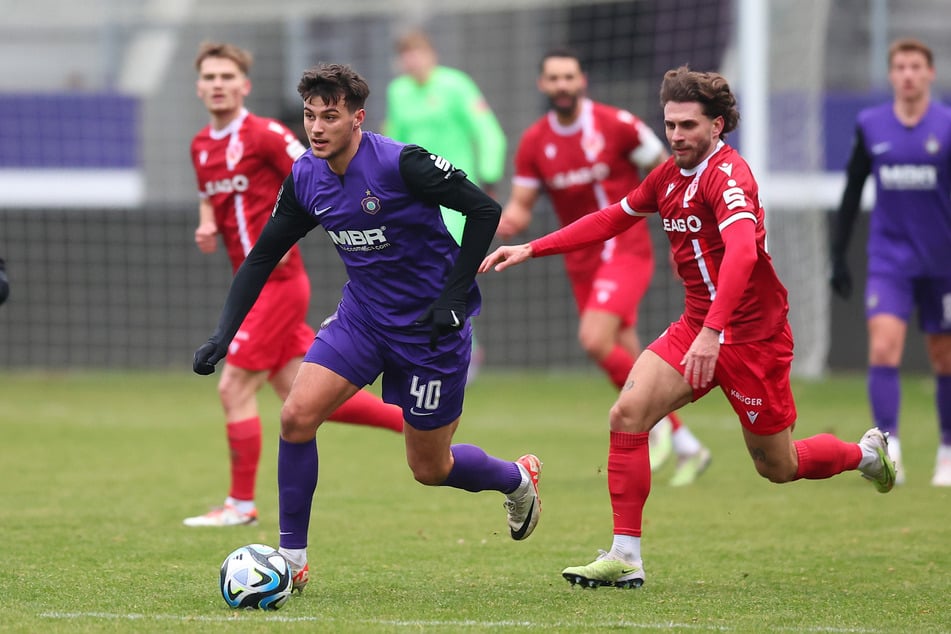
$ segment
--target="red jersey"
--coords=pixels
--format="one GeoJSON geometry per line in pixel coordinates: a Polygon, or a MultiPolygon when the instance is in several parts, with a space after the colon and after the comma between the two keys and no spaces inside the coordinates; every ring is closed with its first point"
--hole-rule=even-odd
{"type": "MultiPolygon", "coordinates": [[[[234,270],[239,267],[258,238],[272,211],[279,191],[294,162],[305,150],[295,135],[279,121],[257,116],[244,110],[238,118],[222,130],[215,130],[207,125],[194,138],[191,145],[191,156],[199,187],[199,196],[211,202],[218,230],[222,237],[234,270]]],[[[294,245],[285,263],[274,270],[272,277],[282,279],[305,273],[298,246],[294,245]]]]}
{"type": "MultiPolygon", "coordinates": [[[[652,131],[632,113],[590,100],[584,99],[579,118],[569,126],[561,125],[553,112],[547,113],[526,130],[521,139],[515,157],[515,184],[546,191],[562,226],[618,201],[640,181],[638,163],[649,164],[663,147],[652,131]]],[[[646,226],[640,223],[627,231],[603,244],[564,254],[567,271],[593,270],[615,250],[652,257],[650,237],[646,226]]]]}
{"type": "Polygon", "coordinates": [[[768,339],[786,326],[788,312],[787,291],[778,278],[766,249],[764,214],[757,185],[747,163],[734,148],[721,143],[712,155],[694,169],[682,170],[670,159],[653,170],[639,187],[628,194],[620,206],[630,215],[659,214],[671,245],[677,271],[685,286],[685,319],[697,326],[702,326],[717,296],[725,247],[720,231],[739,219],[755,221],[756,259],[736,307],[727,317],[722,332],[722,343],[739,343],[768,339]]]}

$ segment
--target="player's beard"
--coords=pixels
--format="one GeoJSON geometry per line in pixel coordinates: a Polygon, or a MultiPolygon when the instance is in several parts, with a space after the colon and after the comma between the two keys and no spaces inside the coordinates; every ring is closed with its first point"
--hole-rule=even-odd
{"type": "Polygon", "coordinates": [[[699,141],[691,148],[689,153],[685,155],[674,153],[674,162],[679,168],[689,170],[696,167],[711,153],[712,142],[708,140],[699,141]]]}
{"type": "Polygon", "coordinates": [[[565,92],[549,95],[548,99],[550,108],[559,116],[565,118],[571,118],[577,110],[581,95],[579,92],[574,94],[565,92]]]}

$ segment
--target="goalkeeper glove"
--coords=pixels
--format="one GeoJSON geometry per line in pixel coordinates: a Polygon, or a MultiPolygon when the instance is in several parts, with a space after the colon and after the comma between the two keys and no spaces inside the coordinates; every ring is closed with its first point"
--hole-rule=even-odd
{"type": "Polygon", "coordinates": [[[193,371],[200,375],[209,375],[215,372],[215,364],[223,358],[227,352],[227,346],[222,346],[218,343],[217,338],[213,336],[195,352],[193,364],[193,371]]]}
{"type": "Polygon", "coordinates": [[[842,255],[834,255],[832,261],[832,271],[830,280],[830,284],[834,292],[842,298],[846,300],[850,298],[852,291],[852,279],[846,258],[842,255]]]}
{"type": "Polygon", "coordinates": [[[452,332],[461,330],[465,324],[466,316],[466,302],[446,300],[439,297],[416,322],[424,325],[431,322],[430,349],[435,350],[438,339],[452,332]]]}

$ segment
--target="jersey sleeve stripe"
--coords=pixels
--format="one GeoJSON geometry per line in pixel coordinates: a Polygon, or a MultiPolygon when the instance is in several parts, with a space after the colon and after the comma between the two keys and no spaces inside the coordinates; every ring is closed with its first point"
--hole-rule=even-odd
{"type": "Polygon", "coordinates": [[[636,217],[645,217],[651,214],[639,212],[630,207],[626,197],[620,201],[621,208],[629,215],[636,217]]]}
{"type": "Polygon", "coordinates": [[[639,121],[636,127],[638,132],[640,143],[636,149],[630,153],[629,159],[641,168],[645,168],[657,161],[664,151],[664,146],[657,135],[648,127],[639,121]]]}
{"type": "Polygon", "coordinates": [[[727,227],[737,221],[744,219],[748,219],[754,222],[754,225],[757,221],[756,216],[751,212],[741,212],[731,216],[719,224],[718,227],[721,232],[727,227]]]}
{"type": "Polygon", "coordinates": [[[541,186],[541,181],[536,178],[521,176],[515,176],[512,180],[512,184],[535,189],[539,189],[541,186]]]}

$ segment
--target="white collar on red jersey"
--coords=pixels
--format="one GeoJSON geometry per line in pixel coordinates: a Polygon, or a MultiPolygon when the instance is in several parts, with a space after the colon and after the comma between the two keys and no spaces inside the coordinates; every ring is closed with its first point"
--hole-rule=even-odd
{"type": "Polygon", "coordinates": [[[681,168],[680,171],[683,176],[691,176],[696,174],[705,170],[709,161],[725,144],[723,140],[719,140],[714,150],[708,154],[706,158],[693,168],[689,169],[685,169],[681,168]]]}
{"type": "Polygon", "coordinates": [[[247,116],[249,112],[246,108],[242,108],[238,116],[225,127],[219,130],[212,128],[210,128],[209,136],[214,140],[221,140],[231,135],[239,130],[247,116]]]}
{"type": "Polygon", "coordinates": [[[593,107],[592,101],[588,98],[582,98],[580,112],[578,117],[568,125],[564,125],[559,122],[554,111],[549,111],[547,114],[549,124],[553,132],[561,136],[570,136],[579,132],[592,117],[593,107]]]}

